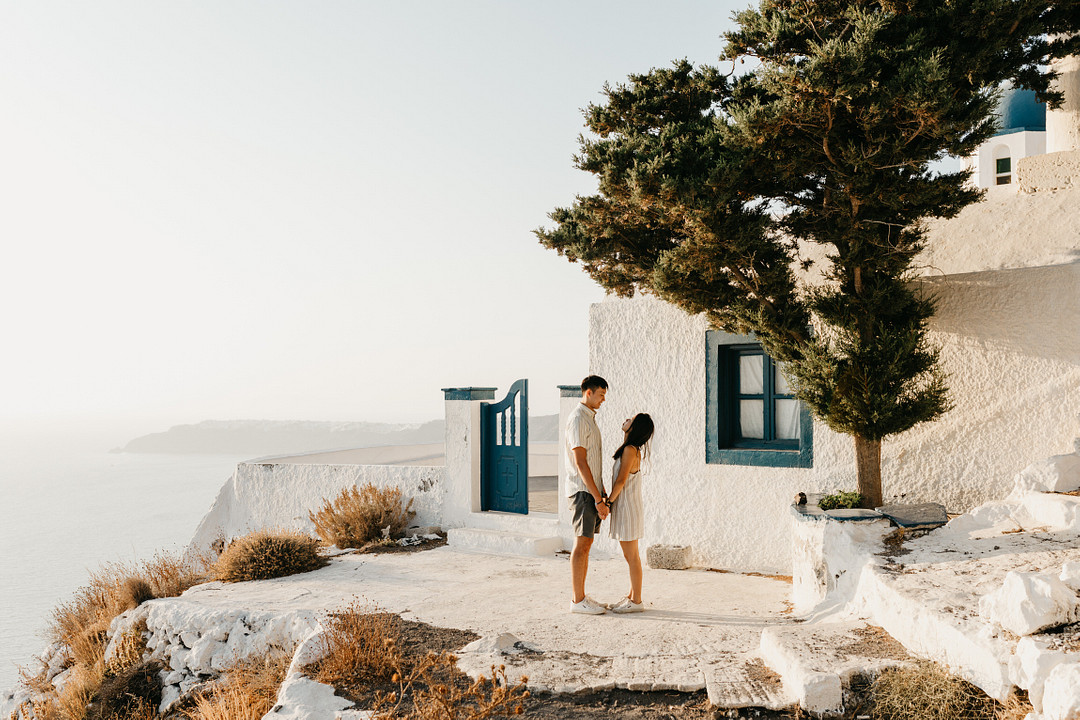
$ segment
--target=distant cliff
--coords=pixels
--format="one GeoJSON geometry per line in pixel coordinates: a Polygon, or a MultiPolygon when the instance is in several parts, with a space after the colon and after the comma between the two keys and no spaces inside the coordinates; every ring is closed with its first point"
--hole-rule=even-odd
{"type": "MultiPolygon", "coordinates": [[[[437,443],[443,442],[445,430],[444,421],[440,419],[420,424],[402,424],[367,422],[270,421],[259,420],[205,421],[195,424],[177,425],[164,432],[148,434],[132,440],[115,452],[169,454],[219,454],[261,456],[311,452],[350,448],[437,443]]],[[[530,438],[535,441],[548,442],[557,440],[558,415],[530,417],[530,438]]]]}

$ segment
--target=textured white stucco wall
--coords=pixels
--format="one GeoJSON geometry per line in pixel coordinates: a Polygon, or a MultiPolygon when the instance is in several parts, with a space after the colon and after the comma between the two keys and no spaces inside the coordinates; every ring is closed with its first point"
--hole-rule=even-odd
{"type": "Polygon", "coordinates": [[[1080,150],[1080,57],[1073,56],[1053,61],[1054,66],[1060,75],[1055,88],[1064,94],[1064,101],[1061,108],[1056,110],[1048,109],[1046,118],[1047,134],[1047,151],[1051,153],[1061,151],[1080,150]]]}
{"type": "MultiPolygon", "coordinates": [[[[816,422],[814,430],[815,455],[813,468],[771,468],[712,465],[705,463],[705,334],[708,326],[703,317],[691,317],[672,306],[647,296],[629,300],[611,298],[592,306],[590,317],[590,371],[606,378],[610,385],[606,401],[596,416],[605,442],[605,478],[610,477],[610,456],[621,439],[622,420],[638,412],[648,412],[657,424],[650,455],[644,464],[644,496],[647,520],[642,547],[654,544],[690,545],[695,565],[765,571],[788,571],[791,565],[791,526],[787,509],[795,492],[831,490],[849,486],[853,476],[854,456],[850,442],[816,422]]],[[[619,552],[610,540],[599,546],[610,552],[619,552]]]]}
{"type": "MultiPolygon", "coordinates": [[[[915,264],[922,274],[932,277],[989,270],[1063,264],[1080,260],[1080,222],[1077,211],[1080,206],[1080,184],[1052,191],[1027,193],[991,193],[981,202],[969,206],[952,220],[934,220],[926,223],[928,238],[925,251],[919,255],[915,264]]],[[[1074,172],[1080,172],[1080,156],[1069,154],[1057,156],[1039,156],[1024,159],[1020,165],[1020,183],[1040,187],[1049,181],[1048,174],[1058,177],[1062,172],[1051,166],[1066,163],[1074,172]]]]}
{"type": "MultiPolygon", "coordinates": [[[[934,423],[924,424],[882,443],[884,498],[915,502],[936,501],[955,513],[1006,494],[1016,473],[1041,457],[1071,451],[1080,407],[1080,262],[1063,265],[982,272],[923,279],[924,286],[939,297],[938,313],[932,323],[932,340],[941,345],[943,366],[949,374],[955,409],[934,423]]],[[[646,465],[645,494],[647,509],[645,546],[656,543],[692,546],[696,564],[713,567],[781,571],[790,570],[792,546],[788,507],[795,492],[828,492],[856,487],[852,441],[815,421],[813,468],[804,469],[709,465],[705,461],[705,321],[648,296],[629,300],[610,298],[591,307],[590,370],[605,377],[612,385],[598,417],[606,448],[621,438],[620,423],[635,412],[650,412],[657,424],[651,461],[646,465]]]]}
{"type": "Polygon", "coordinates": [[[413,498],[414,523],[420,525],[440,525],[444,471],[444,467],[402,466],[323,465],[241,463],[237,465],[232,478],[225,483],[210,510],[200,523],[192,540],[193,547],[205,548],[223,533],[228,539],[262,528],[291,528],[313,533],[314,529],[307,512],[320,510],[324,499],[332,499],[347,487],[372,483],[378,487],[399,487],[406,498],[413,498]]]}

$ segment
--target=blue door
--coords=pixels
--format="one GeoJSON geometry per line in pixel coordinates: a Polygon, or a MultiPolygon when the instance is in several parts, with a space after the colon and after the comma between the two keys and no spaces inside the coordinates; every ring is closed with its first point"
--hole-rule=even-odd
{"type": "Polygon", "coordinates": [[[499,511],[528,514],[528,421],[527,380],[521,379],[512,385],[506,397],[498,403],[481,403],[481,506],[483,510],[499,511]]]}

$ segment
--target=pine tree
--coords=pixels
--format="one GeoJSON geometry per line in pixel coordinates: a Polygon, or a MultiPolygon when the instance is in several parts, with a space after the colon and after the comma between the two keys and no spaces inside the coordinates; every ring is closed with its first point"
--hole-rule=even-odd
{"type": "Polygon", "coordinates": [[[881,505],[880,440],[937,417],[951,408],[945,379],[926,329],[935,304],[913,285],[912,262],[924,246],[923,218],[950,218],[981,197],[962,172],[935,172],[930,164],[947,156],[967,156],[994,133],[995,88],[1009,79],[1055,105],[1047,61],[1078,51],[1079,0],[913,0],[909,2],[860,2],[852,0],[764,0],[759,8],[739,13],[722,61],[752,61],[756,68],[732,81],[713,66],[694,67],[685,61],[604,88],[605,103],[588,107],[577,167],[598,176],[598,193],[551,213],[555,228],[536,230],[541,243],[578,263],[604,288],[617,294],[652,293],[692,314],[705,313],[714,327],[738,334],[754,333],[770,356],[782,363],[799,399],[832,429],[854,437],[859,491],[869,506],[881,505]],[[824,269],[814,276],[802,254],[815,246],[825,251],[824,269]]]}

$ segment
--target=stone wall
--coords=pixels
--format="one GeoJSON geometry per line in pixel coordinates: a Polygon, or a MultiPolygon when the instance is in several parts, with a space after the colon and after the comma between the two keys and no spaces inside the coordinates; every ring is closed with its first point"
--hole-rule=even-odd
{"type": "Polygon", "coordinates": [[[406,498],[413,498],[414,523],[420,525],[438,525],[441,521],[445,471],[442,467],[280,464],[269,463],[239,463],[232,477],[223,486],[210,510],[201,522],[192,540],[193,547],[204,548],[220,536],[231,538],[262,528],[288,528],[313,533],[313,526],[307,512],[319,510],[324,499],[332,499],[347,487],[372,483],[379,487],[399,487],[406,498]]]}

